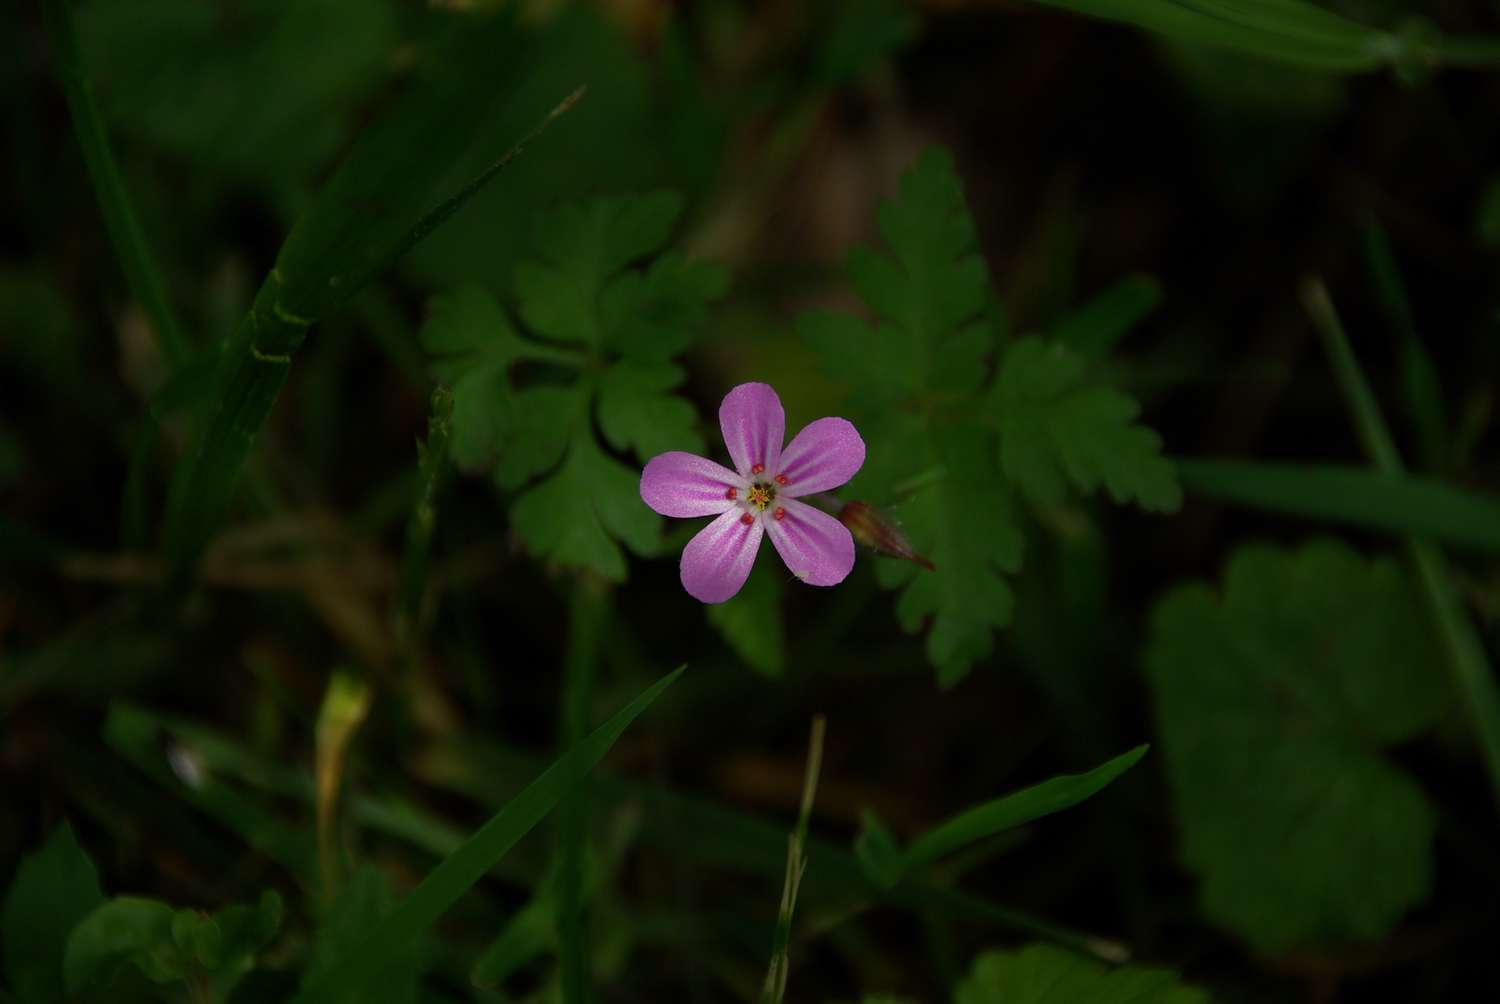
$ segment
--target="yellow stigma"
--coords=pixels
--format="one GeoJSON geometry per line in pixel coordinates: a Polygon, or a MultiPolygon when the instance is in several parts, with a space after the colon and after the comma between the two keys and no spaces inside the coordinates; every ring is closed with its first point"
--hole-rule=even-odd
{"type": "Polygon", "coordinates": [[[747,501],[762,511],[776,498],[776,490],[774,485],[764,482],[754,482],[748,490],[747,501]]]}

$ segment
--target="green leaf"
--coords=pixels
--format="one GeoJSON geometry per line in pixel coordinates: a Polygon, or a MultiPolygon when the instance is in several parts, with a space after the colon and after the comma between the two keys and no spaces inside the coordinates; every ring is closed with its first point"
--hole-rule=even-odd
{"type": "Polygon", "coordinates": [[[1307,518],[1318,519],[1390,533],[1413,535],[1490,553],[1500,552],[1500,500],[1431,478],[1409,475],[1390,475],[1369,468],[1326,465],[1266,463],[1226,460],[1179,460],[1176,466],[1183,486],[1190,491],[1222,501],[1307,518]]]}
{"type": "MultiPolygon", "coordinates": [[[[394,899],[384,874],[372,865],[363,863],[347,880],[319,922],[309,962],[302,983],[304,988],[327,977],[339,963],[373,935],[394,910],[394,899]]],[[[392,957],[382,966],[353,974],[349,992],[355,999],[388,1001],[392,1004],[416,1004],[421,998],[421,981],[423,965],[423,939],[414,939],[396,948],[392,957]]]]}
{"type": "Polygon", "coordinates": [[[1379,754],[1383,748],[1411,739],[1433,723],[1448,698],[1441,676],[1430,670],[1442,658],[1416,594],[1394,561],[1363,559],[1342,544],[1323,540],[1291,552],[1261,545],[1241,548],[1230,561],[1220,599],[1203,585],[1180,586],[1157,605],[1147,659],[1159,713],[1168,776],[1182,829],[1182,859],[1202,880],[1200,896],[1207,916],[1239,933],[1259,951],[1273,953],[1310,945],[1382,937],[1428,891],[1434,815],[1418,785],[1379,754]]]}
{"type": "Polygon", "coordinates": [[[1089,384],[1086,358],[1059,344],[1049,344],[1037,338],[1024,338],[1012,344],[1003,356],[991,403],[999,429],[999,460],[1006,475],[1040,505],[1055,505],[1064,500],[1066,483],[1087,494],[1104,487],[1117,504],[1136,499],[1146,510],[1173,511],[1180,505],[1181,495],[1172,464],[1160,455],[1161,440],[1153,431],[1133,423],[1139,409],[1133,399],[1113,389],[1089,384]]]}
{"type": "Polygon", "coordinates": [[[299,1004],[358,999],[355,984],[382,971],[414,940],[424,935],[436,921],[557,804],[574,783],[593,768],[630,724],[684,672],[679,669],[659,680],[533,781],[453,853],[447,856],[371,933],[309,983],[297,997],[299,1004]]]}
{"type": "Polygon", "coordinates": [[[1063,775],[972,808],[926,832],[903,851],[888,830],[869,812],[864,816],[864,827],[856,843],[856,853],[874,881],[888,888],[895,885],[905,873],[930,864],[962,848],[1024,824],[1077,805],[1098,793],[1141,759],[1149,748],[1143,744],[1088,772],[1076,775],[1063,775]]]}
{"type": "Polygon", "coordinates": [[[1175,971],[1131,965],[1109,968],[1078,954],[1048,945],[1034,944],[1015,951],[988,951],[977,958],[968,977],[955,988],[954,1004],[1148,1004],[1210,1004],[1208,993],[1181,983],[1175,971]]]}
{"type": "Polygon", "coordinates": [[[74,928],[68,940],[64,962],[64,973],[68,994],[76,994],[89,985],[107,979],[119,965],[130,964],[155,983],[168,983],[183,979],[193,962],[178,948],[173,939],[174,909],[167,904],[156,900],[127,896],[113,899],[95,909],[74,928]]]}
{"type": "Polygon", "coordinates": [[[753,569],[745,585],[738,594],[726,602],[708,606],[705,612],[709,622],[729,644],[744,663],[759,672],[771,677],[780,677],[786,668],[785,633],[781,604],[781,572],[778,566],[766,561],[759,561],[753,569]]]}
{"type": "Polygon", "coordinates": [[[0,917],[0,947],[3,951],[3,972],[19,1004],[46,1004],[64,999],[63,961],[69,932],[83,918],[104,902],[94,865],[77,842],[69,826],[65,824],[55,830],[44,847],[25,857],[7,893],[0,917]]]}
{"type": "Polygon", "coordinates": [[[566,566],[591,569],[610,581],[624,581],[627,566],[616,538],[638,555],[649,556],[658,546],[661,519],[641,503],[639,496],[639,474],[602,453],[587,429],[575,428],[564,460],[557,472],[522,494],[510,509],[513,527],[534,554],[566,566]]]}
{"type": "Polygon", "coordinates": [[[228,509],[243,465],[287,377],[292,360],[312,324],[328,316],[480,191],[544,126],[569,106],[574,97],[564,101],[526,137],[497,136],[481,127],[494,95],[513,71],[506,61],[493,59],[494,48],[515,30],[508,15],[463,17],[442,43],[432,46],[413,71],[413,84],[378,123],[363,133],[346,161],[289,234],[250,311],[223,354],[215,379],[215,393],[195,448],[188,452],[169,510],[168,531],[176,580],[182,582],[228,509]],[[449,179],[455,165],[475,146],[484,150],[490,166],[464,184],[449,179]]]}
{"type": "Polygon", "coordinates": [[[516,267],[517,310],[529,333],[551,341],[520,337],[510,325],[505,310],[486,293],[470,288],[440,302],[422,338],[439,378],[453,382],[455,393],[454,452],[461,465],[473,471],[493,466],[494,481],[503,490],[516,490],[539,478],[511,507],[513,527],[533,554],[572,567],[589,568],[616,582],[627,575],[621,544],[644,556],[657,549],[661,521],[639,500],[639,475],[608,456],[593,436],[594,417],[609,447],[644,459],[669,450],[703,451],[693,404],[674,394],[684,373],[667,359],[687,346],[702,323],[709,301],[723,292],[727,276],[721,268],[665,253],[644,269],[632,265],[662,248],[683,206],[676,193],[660,192],[565,204],[542,217],[537,226],[535,255],[516,267]],[[553,364],[544,378],[568,380],[513,388],[511,366],[521,359],[553,364]],[[564,346],[563,342],[581,343],[585,350],[564,346]]]}
{"type": "Polygon", "coordinates": [[[1157,306],[1161,295],[1160,286],[1154,278],[1144,275],[1132,275],[1120,281],[1083,307],[1071,312],[1052,326],[1050,339],[1090,360],[1102,359],[1157,306]]]}
{"type": "MultiPolygon", "coordinates": [[[[875,567],[882,585],[903,588],[896,607],[903,629],[914,632],[932,622],[926,648],[942,686],[951,686],[964,677],[973,664],[993,651],[993,631],[1009,623],[1014,595],[1004,576],[1019,570],[1024,541],[1015,524],[1008,489],[993,469],[990,441],[983,429],[951,426],[921,436],[919,429],[900,431],[893,425],[873,430],[868,441],[881,442],[880,453],[897,455],[918,470],[937,469],[942,474],[889,511],[899,520],[914,550],[932,560],[937,572],[926,572],[911,562],[883,561],[875,567]]],[[[860,485],[883,480],[878,462],[861,476],[860,485]]]]}
{"type": "Polygon", "coordinates": [[[1393,35],[1349,21],[1304,0],[1036,0],[1044,4],[1087,15],[1131,24],[1187,44],[1224,47],[1272,60],[1335,72],[1356,72],[1378,68],[1395,59],[1398,40],[1393,35]]]}
{"type": "Polygon", "coordinates": [[[598,307],[605,346],[629,358],[651,361],[666,360],[686,349],[705,321],[708,304],[722,296],[728,285],[728,270],[710,262],[690,262],[678,253],[667,253],[656,259],[647,270],[627,270],[613,279],[602,293],[598,307]]]}
{"type": "Polygon", "coordinates": [[[517,266],[515,281],[521,315],[530,330],[541,336],[563,342],[577,342],[601,349],[604,331],[599,302],[607,281],[619,270],[662,247],[682,210],[682,200],[676,193],[663,191],[641,196],[604,198],[561,205],[539,220],[535,229],[536,257],[517,266]]]}
{"type": "Polygon", "coordinates": [[[963,847],[1018,826],[1077,805],[1101,791],[1143,758],[1149,747],[1141,745],[1083,774],[1063,775],[967,810],[916,839],[906,851],[905,862],[908,868],[929,864],[963,847]]]}
{"type": "Polygon", "coordinates": [[[599,424],[609,445],[620,451],[632,451],[643,461],[664,452],[679,450],[700,454],[705,452],[704,440],[697,430],[697,412],[691,402],[669,393],[683,382],[684,372],[674,364],[633,362],[627,360],[610,367],[600,379],[598,411],[599,424]]]}

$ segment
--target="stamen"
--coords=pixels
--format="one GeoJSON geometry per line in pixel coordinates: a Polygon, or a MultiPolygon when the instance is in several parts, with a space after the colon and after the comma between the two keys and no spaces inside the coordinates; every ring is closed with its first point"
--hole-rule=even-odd
{"type": "Polygon", "coordinates": [[[737,489],[734,487],[729,487],[725,494],[725,498],[729,500],[733,500],[737,499],[737,489]]]}
{"type": "Polygon", "coordinates": [[[749,525],[754,522],[754,518],[750,513],[746,512],[740,517],[740,522],[745,525],[749,525]]]}
{"type": "Polygon", "coordinates": [[[775,478],[776,483],[783,486],[788,485],[788,477],[784,474],[778,474],[775,478]]]}
{"type": "Polygon", "coordinates": [[[752,474],[762,474],[765,470],[765,465],[758,463],[752,466],[751,471],[752,474]]]}
{"type": "Polygon", "coordinates": [[[778,506],[774,511],[773,518],[778,521],[784,519],[786,515],[786,511],[784,507],[778,506]]]}

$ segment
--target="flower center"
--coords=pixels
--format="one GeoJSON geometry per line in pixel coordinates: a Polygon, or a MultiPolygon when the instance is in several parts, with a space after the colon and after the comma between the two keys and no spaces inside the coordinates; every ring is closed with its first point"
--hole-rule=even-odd
{"type": "Polygon", "coordinates": [[[753,505],[760,510],[766,509],[775,498],[777,493],[775,485],[765,481],[756,481],[751,484],[748,490],[746,501],[753,505]]]}

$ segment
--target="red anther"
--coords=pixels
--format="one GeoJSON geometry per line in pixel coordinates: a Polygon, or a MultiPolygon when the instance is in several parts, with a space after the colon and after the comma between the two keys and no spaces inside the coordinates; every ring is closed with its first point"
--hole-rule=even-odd
{"type": "Polygon", "coordinates": [[[750,513],[746,512],[740,517],[740,522],[745,525],[749,525],[754,522],[754,518],[750,513]]]}
{"type": "Polygon", "coordinates": [[[725,498],[729,500],[733,500],[737,499],[737,489],[733,487],[729,487],[725,494],[725,498]]]}
{"type": "Polygon", "coordinates": [[[752,474],[762,474],[765,470],[765,465],[759,463],[752,466],[751,471],[752,474]]]}
{"type": "Polygon", "coordinates": [[[784,519],[786,515],[786,511],[784,507],[779,506],[774,510],[773,518],[778,521],[784,519]]]}
{"type": "Polygon", "coordinates": [[[783,486],[788,485],[788,478],[783,474],[778,474],[775,478],[776,483],[783,486]]]}

